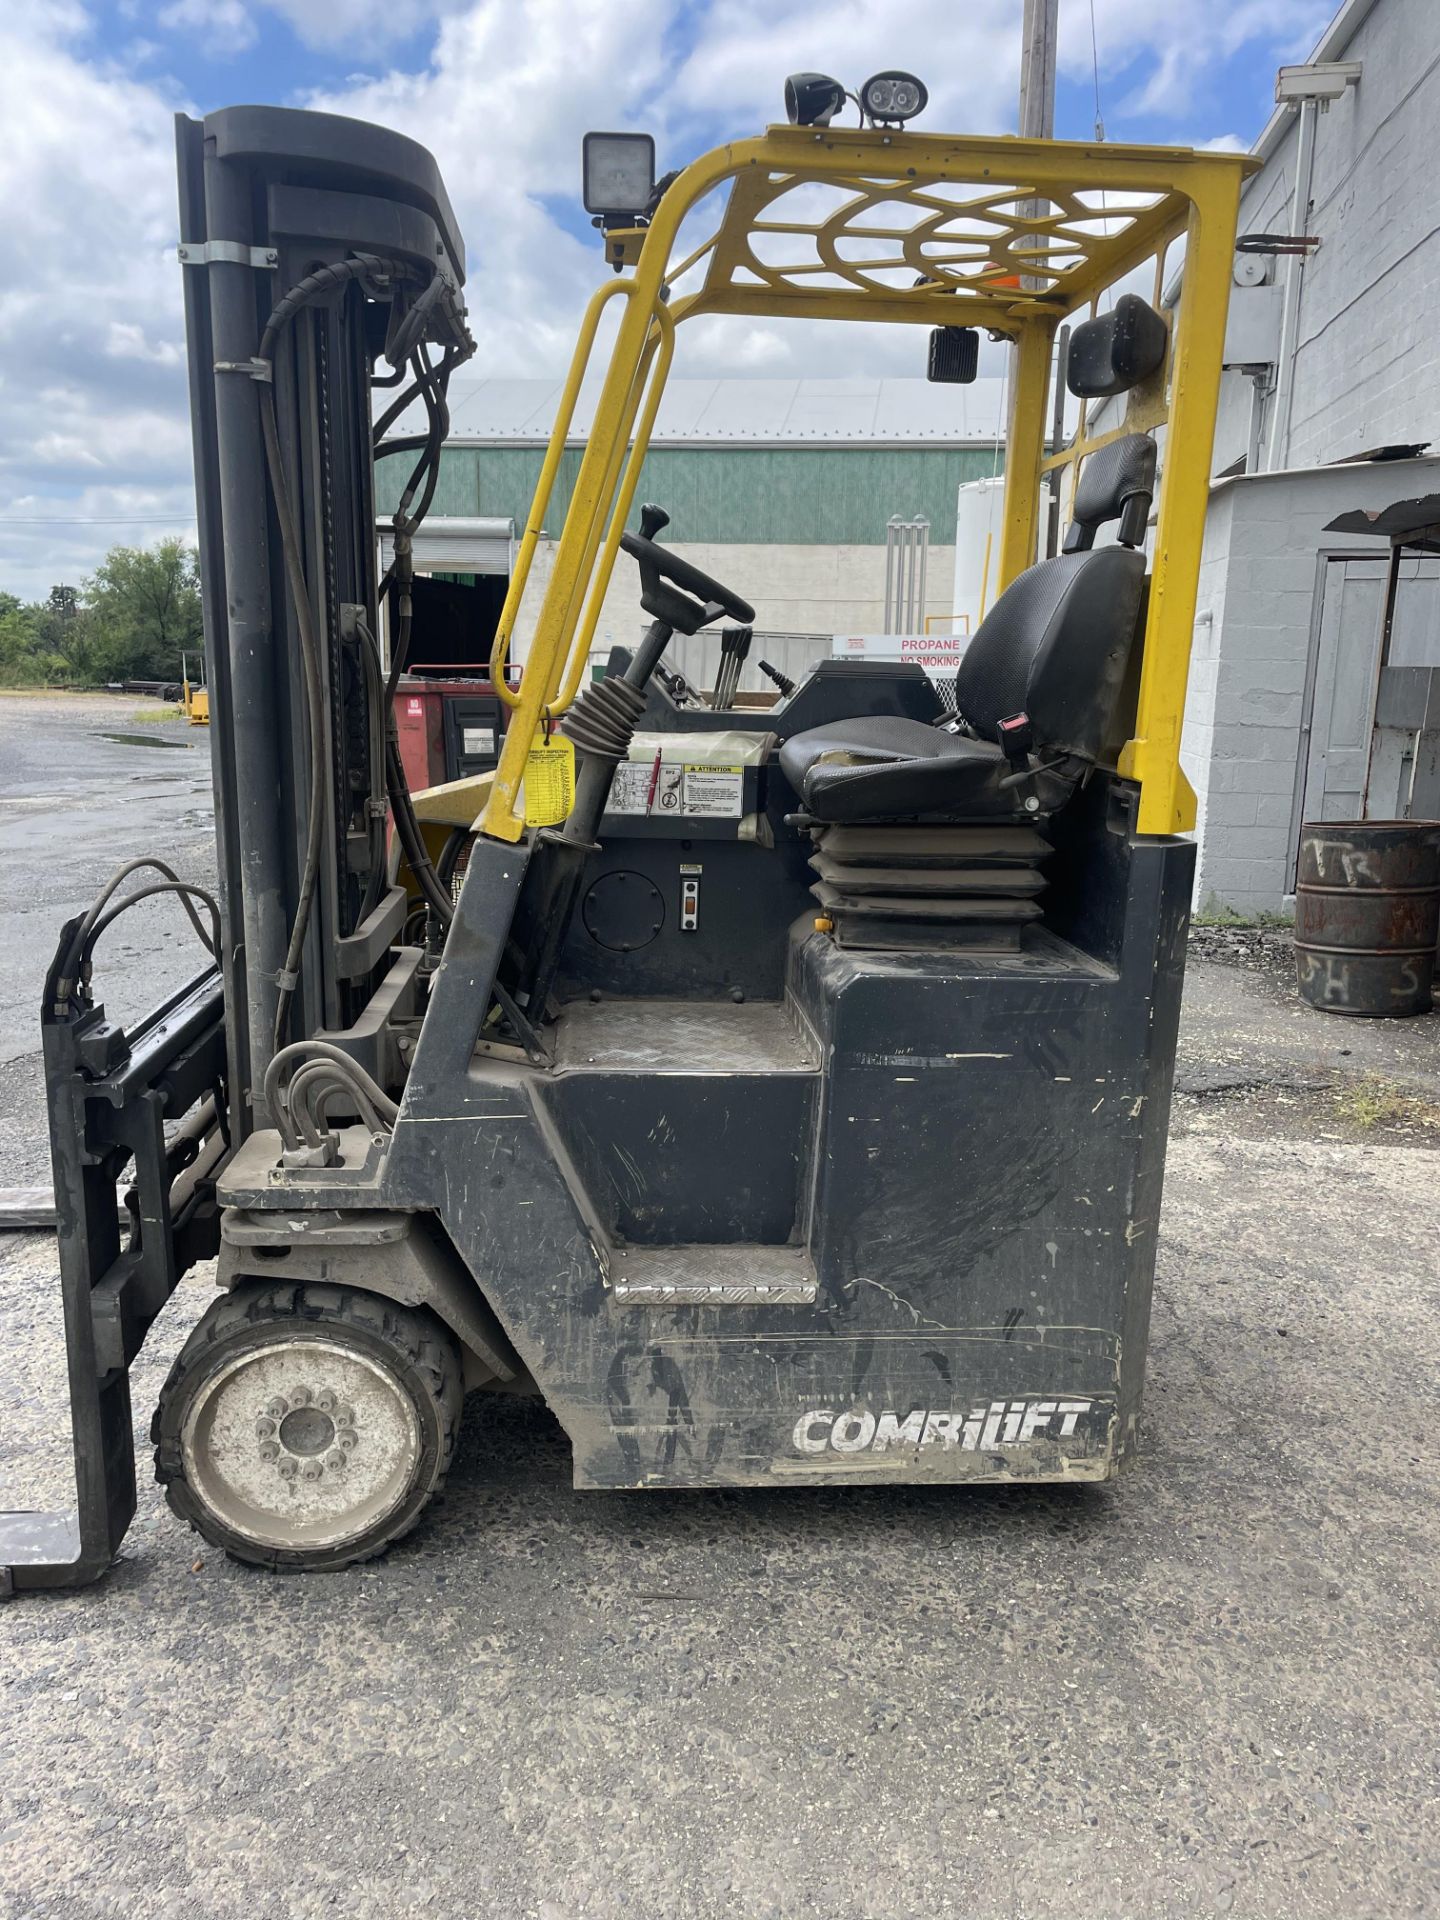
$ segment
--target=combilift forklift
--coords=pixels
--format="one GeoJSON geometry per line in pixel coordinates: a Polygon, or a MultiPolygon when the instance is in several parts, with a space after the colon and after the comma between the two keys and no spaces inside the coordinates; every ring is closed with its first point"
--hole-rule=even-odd
{"type": "Polygon", "coordinates": [[[1248,162],[1229,154],[930,135],[905,128],[924,92],[909,76],[881,75],[860,90],[861,126],[831,124],[851,95],[821,75],[790,83],[790,120],[653,182],[653,145],[637,135],[588,137],[585,193],[613,273],[589,305],[498,631],[490,678],[512,709],[495,771],[411,797],[397,759],[391,702],[406,657],[415,529],[435,490],[450,374],[468,353],[461,238],[431,155],[395,133],[323,115],[242,107],[179,123],[181,210],[219,838],[218,902],[156,863],[118,877],[60,939],[42,1009],[79,1497],[75,1513],[9,1515],[0,1548],[11,1589],[82,1583],[109,1565],[136,1504],[128,1366],[186,1268],[217,1255],[218,1291],[176,1359],[154,1418],[157,1473],[175,1510],[236,1557],[273,1568],[335,1568],[374,1555],[409,1530],[446,1475],[467,1390],[539,1393],[569,1437],[576,1486],[599,1489],[1108,1480],[1136,1451],[1192,864],[1193,799],[1177,760],[1239,189],[1248,162]],[[764,706],[734,702],[752,615],[745,580],[714,580],[667,544],[664,507],[636,502],[643,457],[682,323],[708,315],[885,322],[928,329],[932,374],[971,374],[978,329],[1013,343],[999,593],[949,686],[910,666],[829,660],[764,706]],[[174,892],[209,954],[193,983],[123,1030],[101,1005],[105,932],[133,899],[174,892]],[[540,529],[560,521],[560,460],[602,320],[610,354],[516,687],[505,668],[540,529]],[[650,623],[597,680],[586,670],[599,607],[622,554],[650,623]],[[668,641],[715,627],[718,698],[684,689],[663,663],[668,641]],[[377,458],[405,462],[390,571],[378,578],[372,476],[377,458]],[[1047,452],[1056,329],[1067,319],[1076,433],[1047,452]],[[1119,394],[1118,424],[1092,433],[1083,401],[1119,394]],[[1060,500],[1058,550],[1041,558],[1047,490],[1060,500]],[[1183,242],[1179,305],[1162,307],[1183,242]]]}

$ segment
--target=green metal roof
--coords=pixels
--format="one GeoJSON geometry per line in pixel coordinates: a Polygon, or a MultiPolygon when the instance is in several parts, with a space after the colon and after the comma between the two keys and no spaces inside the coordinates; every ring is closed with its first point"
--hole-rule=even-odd
{"type": "MultiPolygon", "coordinates": [[[[998,469],[995,449],[986,445],[894,446],[881,443],[865,446],[655,446],[647,455],[636,499],[659,501],[671,515],[669,538],[681,543],[884,546],[888,518],[927,517],[937,546],[955,542],[956,491],[961,482],[988,477],[998,469]]],[[[461,445],[446,447],[431,516],[500,516],[523,528],[545,451],[541,445],[461,445]]],[[[564,453],[545,531],[559,535],[581,457],[578,446],[564,453]]],[[[377,511],[389,515],[408,467],[404,459],[384,459],[376,468],[377,511]]]]}

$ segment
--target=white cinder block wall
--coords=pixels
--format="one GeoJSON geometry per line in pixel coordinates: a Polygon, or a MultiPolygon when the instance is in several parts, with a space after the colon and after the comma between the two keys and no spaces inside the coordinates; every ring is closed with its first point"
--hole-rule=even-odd
{"type": "MultiPolygon", "coordinates": [[[[872,545],[810,545],[708,544],[675,542],[673,551],[730,587],[755,606],[757,629],[800,634],[878,634],[884,631],[885,548],[872,545]]],[[[638,573],[633,560],[619,554],[592,640],[592,653],[603,659],[615,644],[633,646],[649,619],[640,606],[638,573]]],[[[524,661],[553,565],[555,542],[546,539],[538,547],[517,626],[515,653],[524,661]]],[[[926,578],[926,613],[949,616],[953,599],[954,546],[930,547],[926,578]]],[[[703,634],[671,643],[670,662],[709,686],[719,654],[717,621],[712,641],[703,634]]],[[[741,682],[746,687],[767,684],[751,666],[741,682]]],[[[792,675],[804,662],[789,665],[771,650],[766,656],[792,675]]]]}
{"type": "Polygon", "coordinates": [[[1388,555],[1388,543],[1324,530],[1338,515],[1440,490],[1440,459],[1425,459],[1242,476],[1216,485],[1207,524],[1181,761],[1199,796],[1199,856],[1195,902],[1203,910],[1224,906],[1247,915],[1284,909],[1289,856],[1299,831],[1306,699],[1321,553],[1388,555]]]}
{"type": "MultiPolygon", "coordinates": [[[[1377,0],[1373,6],[1347,8],[1321,43],[1318,58],[1361,62],[1361,82],[1319,115],[1307,231],[1321,242],[1303,269],[1290,441],[1281,471],[1216,484],[1208,518],[1182,760],[1200,799],[1197,904],[1249,912],[1283,910],[1287,869],[1300,822],[1306,683],[1320,549],[1387,554],[1387,543],[1324,533],[1325,522],[1351,507],[1377,508],[1440,486],[1435,461],[1335,466],[1377,446],[1440,441],[1440,203],[1434,187],[1440,149],[1440,0],[1377,0]]],[[[1241,233],[1288,228],[1299,120],[1292,114],[1289,126],[1242,198],[1241,233]]],[[[1233,371],[1223,379],[1213,467],[1221,472],[1247,452],[1253,389],[1249,376],[1233,371]]],[[[1261,416],[1261,445],[1268,445],[1271,399],[1261,416]]]]}

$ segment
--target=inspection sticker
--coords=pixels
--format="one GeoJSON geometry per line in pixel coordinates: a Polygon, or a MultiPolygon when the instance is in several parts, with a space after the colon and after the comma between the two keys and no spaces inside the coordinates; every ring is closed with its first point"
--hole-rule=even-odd
{"type": "Polygon", "coordinates": [[[547,741],[542,727],[537,732],[528,752],[522,788],[525,823],[529,826],[551,826],[563,822],[573,805],[575,790],[575,756],[573,743],[563,735],[552,733],[547,741]]]}

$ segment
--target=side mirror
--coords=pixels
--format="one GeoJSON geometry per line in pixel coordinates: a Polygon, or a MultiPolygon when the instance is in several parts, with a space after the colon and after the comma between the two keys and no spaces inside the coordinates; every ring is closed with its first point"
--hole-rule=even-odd
{"type": "Polygon", "coordinates": [[[927,379],[932,382],[964,384],[973,383],[977,377],[979,334],[975,328],[947,326],[932,329],[929,340],[927,379]]]}
{"type": "Polygon", "coordinates": [[[1112,311],[1076,327],[1070,337],[1066,373],[1067,386],[1079,398],[1095,398],[1123,394],[1153,375],[1164,363],[1169,334],[1163,317],[1138,295],[1125,294],[1117,301],[1112,311]]]}

